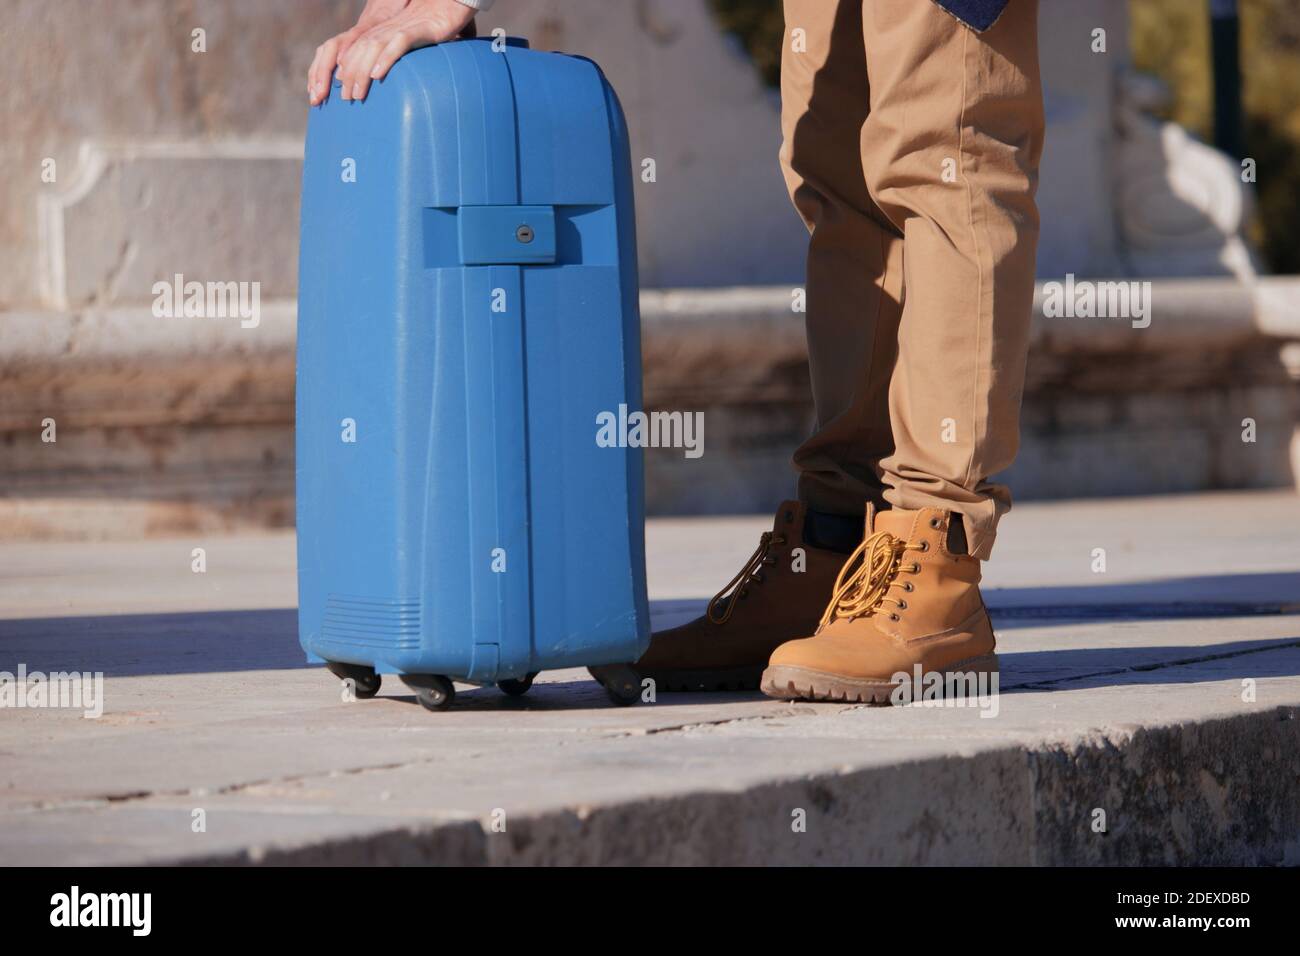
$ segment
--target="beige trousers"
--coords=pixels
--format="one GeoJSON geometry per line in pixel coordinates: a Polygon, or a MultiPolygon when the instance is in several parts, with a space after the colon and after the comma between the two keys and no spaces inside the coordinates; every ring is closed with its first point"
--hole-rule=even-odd
{"type": "Polygon", "coordinates": [[[785,0],[786,33],[781,74],[784,140],[780,157],[792,199],[811,233],[807,267],[806,323],[817,429],[795,454],[800,497],[816,510],[860,515],[867,500],[907,509],[939,506],[962,514],[971,555],[989,557],[998,519],[1010,506],[1009,489],[988,479],[1010,465],[1018,448],[1019,419],[1032,304],[1038,217],[1034,199],[1044,122],[1037,52],[1037,0],[1013,0],[992,28],[978,34],[928,0],[785,0]]]}

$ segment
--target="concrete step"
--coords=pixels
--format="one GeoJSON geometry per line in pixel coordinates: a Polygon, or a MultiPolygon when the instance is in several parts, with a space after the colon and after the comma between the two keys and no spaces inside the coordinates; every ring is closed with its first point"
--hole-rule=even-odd
{"type": "MultiPolygon", "coordinates": [[[[98,720],[67,709],[10,709],[0,723],[0,863],[289,862],[577,863],[1300,863],[1300,612],[1295,609],[1300,507],[1290,494],[1248,493],[1127,501],[1025,505],[1008,517],[989,575],[1002,668],[1001,693],[978,706],[890,708],[779,702],[754,694],[660,694],[655,702],[617,709],[581,670],[544,673],[528,696],[516,701],[491,688],[462,688],[454,710],[430,715],[391,679],[374,701],[343,703],[336,680],[302,662],[295,635],[292,537],[280,534],[106,543],[9,543],[0,550],[0,670],[104,670],[106,705],[98,720]],[[1111,548],[1106,575],[1090,570],[1093,544],[1111,548]],[[207,548],[208,573],[190,573],[190,550],[207,548]]],[[[649,525],[650,582],[657,625],[691,613],[744,559],[767,518],[653,520],[649,525]]]]}

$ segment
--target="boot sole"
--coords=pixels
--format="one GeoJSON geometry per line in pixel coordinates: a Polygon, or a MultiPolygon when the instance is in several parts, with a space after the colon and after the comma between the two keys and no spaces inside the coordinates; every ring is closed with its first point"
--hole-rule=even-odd
{"type": "MultiPolygon", "coordinates": [[[[748,691],[758,690],[764,669],[763,665],[750,665],[741,667],[705,669],[674,669],[670,670],[633,668],[642,679],[649,678],[654,681],[657,690],[667,692],[705,692],[748,691]]],[[[590,668],[594,675],[597,668],[590,668]]]]}
{"type": "MultiPolygon", "coordinates": [[[[860,679],[793,666],[780,665],[767,668],[762,674],[761,689],[765,695],[779,699],[824,701],[880,705],[892,705],[894,692],[899,685],[891,681],[860,679]]],[[[996,653],[975,657],[949,665],[942,671],[945,687],[951,675],[986,675],[1000,672],[996,653]]],[[[918,696],[914,686],[913,697],[918,696]]]]}

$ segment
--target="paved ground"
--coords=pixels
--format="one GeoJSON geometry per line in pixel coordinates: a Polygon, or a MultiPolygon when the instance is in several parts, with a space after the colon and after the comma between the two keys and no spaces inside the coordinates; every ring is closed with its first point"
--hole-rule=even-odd
{"type": "MultiPolygon", "coordinates": [[[[875,708],[774,702],[757,695],[661,695],[656,703],[615,709],[582,670],[544,673],[528,697],[515,701],[492,689],[463,688],[454,711],[428,714],[393,680],[373,702],[344,703],[335,679],[303,664],[295,637],[293,543],[290,535],[81,544],[0,544],[0,670],[102,670],[106,673],[105,714],[92,721],[69,709],[0,709],[0,863],[88,863],[165,861],[384,862],[1300,862],[1300,499],[1285,493],[1234,494],[1019,506],[1008,519],[986,582],[1004,670],[996,708],[875,708]],[[207,574],[191,573],[191,548],[206,548],[207,574]]],[[[764,518],[656,520],[648,530],[652,610],[659,625],[688,617],[749,556],[764,518]]]]}

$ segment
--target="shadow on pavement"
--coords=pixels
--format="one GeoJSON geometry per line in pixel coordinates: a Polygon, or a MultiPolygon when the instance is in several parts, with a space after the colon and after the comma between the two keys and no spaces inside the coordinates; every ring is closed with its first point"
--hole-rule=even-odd
{"type": "MultiPolygon", "coordinates": [[[[254,610],[0,620],[0,671],[15,671],[21,661],[29,671],[101,671],[112,677],[309,668],[297,643],[295,609],[254,610]]],[[[1300,573],[1217,575],[1146,583],[990,590],[986,595],[997,631],[1083,623],[1170,621],[1300,613],[1300,573]]],[[[1133,646],[1112,641],[1105,647],[1017,650],[1004,645],[1000,651],[1003,689],[1046,690],[1057,684],[1074,689],[1084,686],[1189,682],[1300,674],[1300,633],[1289,638],[1245,639],[1210,645],[1147,646],[1141,631],[1135,631],[1133,646]],[[1295,653],[1258,658],[1257,651],[1288,648],[1295,653]]],[[[603,692],[593,682],[542,683],[518,702],[490,688],[462,692],[458,705],[504,708],[570,707],[603,700],[603,692]]],[[[703,612],[704,600],[652,601],[651,615],[656,629],[671,626],[703,612]]],[[[664,694],[660,701],[701,703],[754,699],[755,694],[664,694]]]]}

